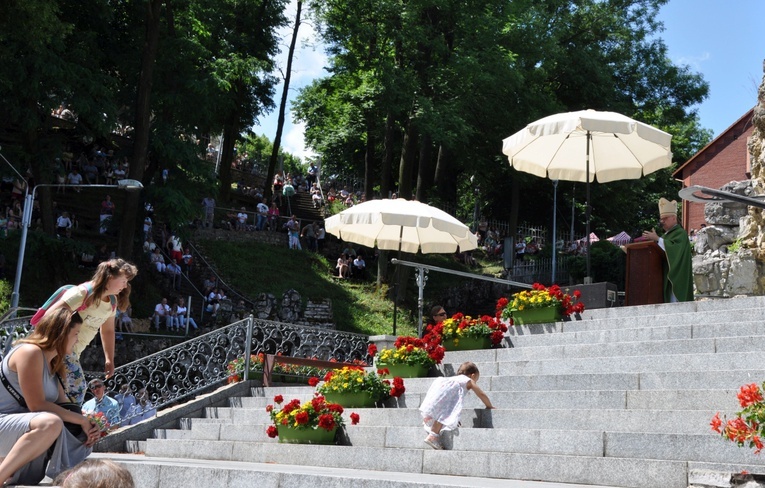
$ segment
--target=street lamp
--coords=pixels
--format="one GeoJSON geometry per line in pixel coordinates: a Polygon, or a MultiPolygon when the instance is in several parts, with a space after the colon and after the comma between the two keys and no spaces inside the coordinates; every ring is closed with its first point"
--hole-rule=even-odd
{"type": "Polygon", "coordinates": [[[22,216],[21,229],[22,229],[15,280],[11,300],[11,309],[18,307],[20,285],[23,268],[23,264],[28,230],[31,224],[31,218],[33,203],[37,189],[41,187],[85,188],[115,188],[128,191],[142,190],[143,186],[140,181],[131,179],[118,180],[116,184],[88,184],[70,185],[66,184],[62,185],[58,184],[36,184],[30,195],[27,188],[22,216]]]}

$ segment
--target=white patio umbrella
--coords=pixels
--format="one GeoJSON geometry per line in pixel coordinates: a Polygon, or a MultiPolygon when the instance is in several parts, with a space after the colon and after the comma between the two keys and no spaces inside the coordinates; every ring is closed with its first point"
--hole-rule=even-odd
{"type": "Polygon", "coordinates": [[[439,209],[420,202],[401,199],[382,199],[368,201],[353,206],[325,220],[325,228],[328,233],[335,235],[345,241],[357,243],[369,247],[377,247],[384,250],[397,250],[414,254],[419,250],[425,253],[455,253],[458,246],[461,252],[477,248],[477,239],[467,226],[454,217],[439,209]]]}
{"type": "MultiPolygon", "coordinates": [[[[617,113],[588,110],[556,114],[531,123],[503,141],[503,153],[507,155],[511,166],[518,170],[546,178],[586,183],[586,237],[590,236],[590,198],[589,183],[596,180],[601,183],[626,179],[637,179],[670,165],[672,158],[670,147],[671,135],[665,132],[617,113]]],[[[587,279],[590,278],[589,238],[587,244],[587,279]]]]}
{"type": "MultiPolygon", "coordinates": [[[[454,253],[459,248],[461,252],[473,250],[477,247],[477,239],[467,226],[454,217],[439,209],[417,201],[401,199],[383,199],[367,201],[351,207],[325,220],[325,231],[345,241],[360,244],[371,248],[375,246],[383,250],[399,250],[399,260],[401,252],[415,253],[419,250],[423,253],[454,253]]],[[[396,332],[396,317],[397,299],[394,299],[394,336],[396,332]]]]}

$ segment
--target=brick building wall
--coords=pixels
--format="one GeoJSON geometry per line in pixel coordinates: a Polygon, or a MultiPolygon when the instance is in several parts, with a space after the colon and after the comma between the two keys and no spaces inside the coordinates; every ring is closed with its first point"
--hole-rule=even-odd
{"type": "MultiPolygon", "coordinates": [[[[674,172],[674,177],[683,181],[683,188],[696,185],[717,189],[732,181],[750,180],[750,164],[747,143],[753,131],[752,119],[753,113],[753,108],[674,172]]],[[[682,201],[682,219],[681,224],[689,233],[691,229],[697,229],[705,222],[704,215],[704,203],[682,201]]]]}

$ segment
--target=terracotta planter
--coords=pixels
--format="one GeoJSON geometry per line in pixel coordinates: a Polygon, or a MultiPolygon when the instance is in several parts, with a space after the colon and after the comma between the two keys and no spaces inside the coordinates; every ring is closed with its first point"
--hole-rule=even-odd
{"type": "Polygon", "coordinates": [[[512,312],[512,314],[514,325],[520,325],[540,323],[553,323],[561,319],[559,308],[557,307],[547,307],[545,308],[538,308],[512,312]]]}
{"type": "Polygon", "coordinates": [[[465,337],[458,339],[445,339],[443,342],[443,347],[448,351],[457,351],[479,349],[487,349],[491,347],[491,341],[490,337],[486,336],[478,338],[470,337],[465,337]]]}
{"type": "Polygon", "coordinates": [[[335,438],[337,427],[330,431],[321,428],[309,429],[297,429],[285,426],[278,426],[279,443],[314,444],[335,444],[335,438]]]}
{"type": "Polygon", "coordinates": [[[376,364],[377,369],[389,369],[389,375],[381,375],[382,377],[387,378],[399,377],[404,378],[415,378],[428,376],[427,375],[429,367],[420,365],[396,364],[392,365],[376,364]]]}
{"type": "Polygon", "coordinates": [[[333,392],[324,394],[326,402],[332,403],[336,403],[346,408],[360,408],[375,407],[376,401],[369,392],[333,392]]]}

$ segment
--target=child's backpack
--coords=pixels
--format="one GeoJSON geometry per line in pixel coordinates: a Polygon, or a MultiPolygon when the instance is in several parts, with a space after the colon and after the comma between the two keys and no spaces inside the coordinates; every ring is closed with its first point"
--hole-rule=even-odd
{"type": "MultiPolygon", "coordinates": [[[[44,304],[38,310],[33,316],[30,321],[31,326],[36,326],[48,310],[58,301],[62,298],[66,291],[73,287],[78,286],[78,285],[67,284],[62,286],[54,292],[44,304]]],[[[79,286],[84,286],[86,291],[86,295],[81,306],[77,308],[78,313],[88,307],[86,305],[87,299],[93,292],[92,286],[89,282],[79,286]]],[[[116,298],[112,295],[110,295],[110,300],[112,307],[112,311],[114,312],[116,308],[116,298]]]]}

